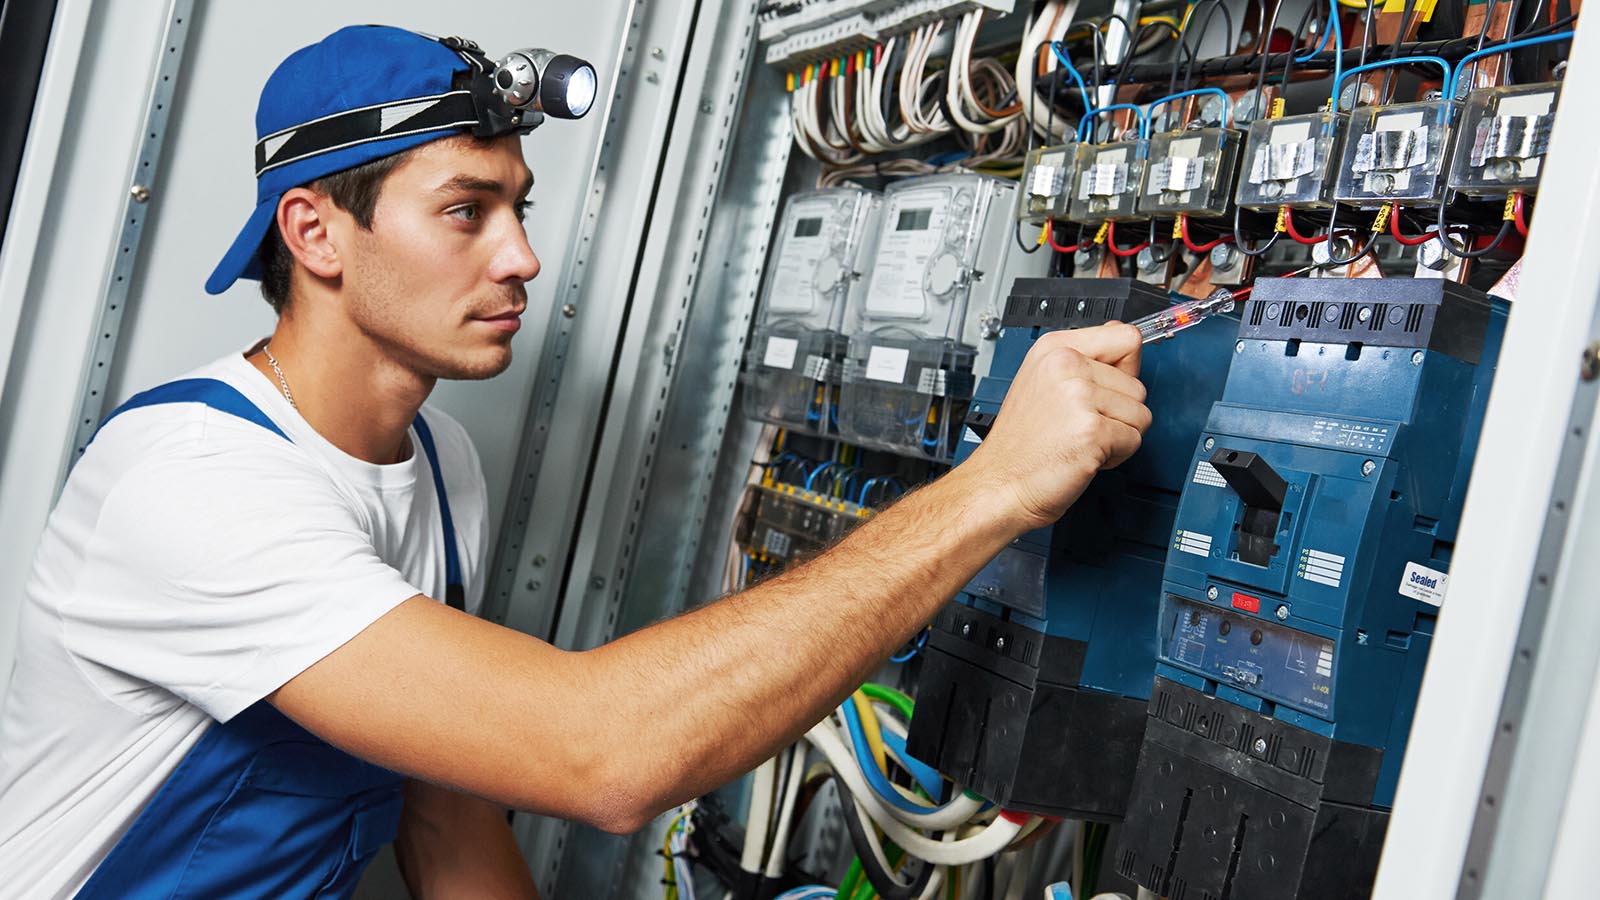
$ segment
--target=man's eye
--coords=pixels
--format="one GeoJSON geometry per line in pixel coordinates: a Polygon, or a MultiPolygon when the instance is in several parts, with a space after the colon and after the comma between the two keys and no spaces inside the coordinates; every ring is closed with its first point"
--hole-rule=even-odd
{"type": "Polygon", "coordinates": [[[479,218],[480,210],[476,204],[467,204],[450,210],[449,214],[468,222],[475,222],[479,218]]]}
{"type": "Polygon", "coordinates": [[[528,211],[532,208],[533,204],[530,200],[516,202],[515,209],[519,221],[525,221],[528,211]]]}

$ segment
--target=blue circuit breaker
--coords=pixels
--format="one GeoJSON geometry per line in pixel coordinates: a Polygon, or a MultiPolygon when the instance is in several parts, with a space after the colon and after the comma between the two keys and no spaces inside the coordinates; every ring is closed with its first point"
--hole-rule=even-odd
{"type": "MultiPolygon", "coordinates": [[[[1212,403],[1220,397],[1238,330],[1238,319],[1220,317],[1197,325],[1174,340],[1145,347],[1141,372],[1155,420],[1138,453],[1116,470],[1101,474],[1058,525],[1026,534],[1001,552],[936,619],[924,652],[908,746],[911,753],[971,789],[1011,809],[1111,821],[1124,815],[1153,678],[1157,609],[1166,549],[1194,445],[1212,403]]],[[[1135,319],[1170,306],[1168,291],[1129,279],[1018,278],[1003,309],[1003,331],[988,375],[979,382],[958,450],[958,461],[971,453],[996,415],[1023,357],[1044,332],[1135,319]]]]}
{"type": "Polygon", "coordinates": [[[1172,900],[1326,900],[1369,896],[1430,639],[1433,632],[1505,320],[1505,308],[1473,290],[1444,280],[1260,279],[1246,308],[1225,391],[1193,445],[1160,590],[1159,660],[1129,811],[1114,860],[1117,872],[1172,900]]]}

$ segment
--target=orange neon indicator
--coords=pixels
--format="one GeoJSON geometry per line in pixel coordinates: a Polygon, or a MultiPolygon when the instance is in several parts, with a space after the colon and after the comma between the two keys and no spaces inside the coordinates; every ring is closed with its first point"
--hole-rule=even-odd
{"type": "Polygon", "coordinates": [[[1231,312],[1235,308],[1236,302],[1234,294],[1226,289],[1219,288],[1203,299],[1185,301],[1130,323],[1139,329],[1145,344],[1173,337],[1179,332],[1215,315],[1231,312]]]}

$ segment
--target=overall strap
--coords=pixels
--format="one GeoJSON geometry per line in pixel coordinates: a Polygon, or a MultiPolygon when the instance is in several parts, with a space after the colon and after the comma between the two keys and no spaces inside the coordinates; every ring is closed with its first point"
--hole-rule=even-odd
{"type": "Polygon", "coordinates": [[[430,430],[419,412],[413,423],[423,451],[430,465],[439,503],[444,535],[444,544],[447,580],[446,601],[450,607],[464,611],[464,587],[454,526],[436,447],[430,430]]]}
{"type": "Polygon", "coordinates": [[[252,422],[288,440],[287,434],[263,412],[234,387],[220,380],[207,378],[196,378],[175,381],[160,385],[135,395],[111,413],[101,425],[101,429],[120,414],[134,409],[170,403],[197,402],[216,410],[252,422]]]}

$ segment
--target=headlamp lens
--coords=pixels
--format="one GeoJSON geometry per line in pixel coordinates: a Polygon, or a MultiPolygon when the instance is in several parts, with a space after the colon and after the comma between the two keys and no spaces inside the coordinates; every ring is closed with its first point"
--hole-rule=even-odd
{"type": "Polygon", "coordinates": [[[574,71],[568,82],[567,95],[567,107],[576,118],[586,115],[592,105],[596,95],[597,79],[594,69],[586,65],[574,71]]]}
{"type": "Polygon", "coordinates": [[[540,109],[547,114],[562,118],[579,118],[585,115],[593,105],[597,90],[597,77],[592,64],[573,56],[561,54],[550,58],[543,68],[540,90],[540,109]]]}

